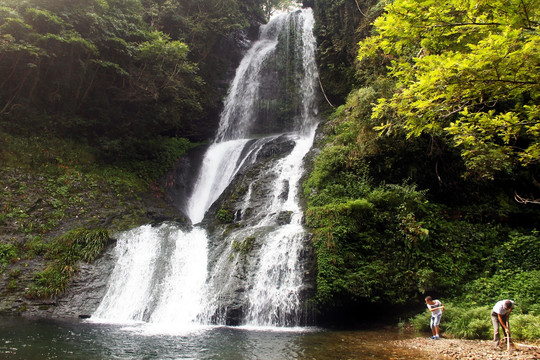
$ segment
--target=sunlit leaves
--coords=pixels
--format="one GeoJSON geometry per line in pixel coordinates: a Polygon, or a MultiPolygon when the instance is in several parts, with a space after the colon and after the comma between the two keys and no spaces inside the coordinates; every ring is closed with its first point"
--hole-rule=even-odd
{"type": "Polygon", "coordinates": [[[538,163],[537,156],[540,139],[537,131],[539,120],[538,115],[531,115],[531,109],[536,107],[540,96],[540,36],[538,32],[540,17],[538,2],[513,0],[483,1],[448,0],[443,2],[431,0],[416,1],[398,0],[386,6],[387,13],[375,20],[378,33],[360,44],[359,60],[378,54],[390,61],[389,71],[397,81],[396,93],[391,98],[379,101],[373,115],[386,120],[378,130],[388,131],[397,126],[405,129],[409,136],[418,136],[424,133],[440,136],[450,135],[454,142],[461,150],[471,174],[484,178],[492,178],[497,171],[510,169],[517,164],[525,166],[538,163]]]}
{"type": "Polygon", "coordinates": [[[189,51],[187,45],[179,41],[171,41],[167,35],[159,32],[153,32],[153,39],[142,43],[138,46],[139,51],[139,58],[146,60],[151,60],[163,64],[164,61],[175,59],[180,60],[185,60],[189,51]]]}

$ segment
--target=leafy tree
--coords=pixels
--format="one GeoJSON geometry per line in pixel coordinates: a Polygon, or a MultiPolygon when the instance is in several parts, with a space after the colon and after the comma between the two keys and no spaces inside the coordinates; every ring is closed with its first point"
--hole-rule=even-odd
{"type": "Polygon", "coordinates": [[[139,1],[61,1],[49,2],[36,0],[17,2],[4,0],[0,13],[0,71],[2,82],[0,93],[0,116],[7,120],[11,117],[22,119],[17,122],[4,121],[3,126],[14,129],[39,128],[74,137],[84,137],[96,143],[107,143],[101,138],[139,137],[180,135],[187,126],[187,119],[200,112],[200,91],[201,81],[197,74],[197,66],[188,59],[189,50],[185,43],[175,40],[145,24],[142,17],[142,7],[139,1]],[[48,117],[54,118],[54,123],[49,122],[48,117]]]}
{"type": "Polygon", "coordinates": [[[389,71],[398,84],[393,97],[380,99],[374,114],[376,118],[384,115],[385,122],[378,130],[389,132],[398,127],[405,129],[409,137],[427,134],[434,136],[449,136],[460,150],[470,175],[491,180],[498,171],[511,171],[514,166],[536,166],[540,158],[540,108],[538,104],[540,93],[540,36],[538,32],[540,21],[540,8],[536,0],[505,0],[472,2],[461,0],[436,1],[432,0],[396,0],[385,7],[386,13],[375,21],[376,34],[361,43],[358,58],[363,60],[377,53],[390,62],[389,71]]]}

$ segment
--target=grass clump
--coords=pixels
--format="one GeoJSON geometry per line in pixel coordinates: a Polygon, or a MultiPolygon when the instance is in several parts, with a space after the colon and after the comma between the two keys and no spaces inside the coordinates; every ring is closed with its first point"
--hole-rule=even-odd
{"type": "Polygon", "coordinates": [[[13,244],[7,243],[0,243],[0,273],[4,271],[8,263],[17,259],[18,257],[17,247],[13,244]]]}
{"type": "Polygon", "coordinates": [[[52,262],[42,271],[36,274],[34,278],[34,283],[30,285],[29,289],[26,294],[27,298],[36,299],[49,298],[60,295],[65,289],[74,273],[78,270],[78,261],[84,261],[89,263],[96,259],[103,250],[110,238],[107,230],[101,229],[88,230],[86,229],[75,229],[55,239],[52,243],[48,244],[45,257],[52,262]]]}
{"type": "Polygon", "coordinates": [[[513,338],[520,339],[530,341],[538,341],[540,338],[540,314],[530,314],[520,314],[511,319],[511,333],[513,338]]]}
{"type": "Polygon", "coordinates": [[[217,218],[222,224],[232,223],[234,218],[233,213],[229,210],[222,208],[217,213],[217,218]]]}
{"type": "Polygon", "coordinates": [[[254,245],[255,239],[255,237],[251,236],[248,237],[242,241],[234,240],[231,245],[233,250],[243,255],[245,255],[249,253],[252,249],[254,245]]]}
{"type": "Polygon", "coordinates": [[[492,310],[487,306],[483,306],[481,307],[464,308],[454,307],[453,309],[451,306],[449,311],[445,311],[445,316],[447,323],[446,332],[453,337],[468,339],[489,339],[492,335],[492,328],[490,315],[492,310]]]}

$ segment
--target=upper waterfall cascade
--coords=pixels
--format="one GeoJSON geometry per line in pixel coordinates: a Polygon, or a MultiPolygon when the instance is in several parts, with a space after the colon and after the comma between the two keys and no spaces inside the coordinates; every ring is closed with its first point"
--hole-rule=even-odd
{"type": "Polygon", "coordinates": [[[311,9],[304,9],[287,14],[277,15],[260,28],[259,39],[252,44],[237,69],[227,95],[214,142],[204,155],[195,185],[185,210],[195,227],[187,233],[171,222],[155,226],[146,225],[121,234],[116,247],[117,262],[110,279],[107,293],[92,317],[105,321],[124,322],[138,321],[163,328],[183,328],[195,325],[222,324],[237,324],[255,326],[298,326],[304,323],[303,289],[305,269],[301,259],[306,240],[298,192],[305,156],[312,147],[317,123],[317,70],[315,62],[315,40],[312,32],[314,21],[311,9]],[[219,231],[205,229],[205,216],[230,193],[236,194],[225,209],[234,217],[235,226],[219,231]]]}

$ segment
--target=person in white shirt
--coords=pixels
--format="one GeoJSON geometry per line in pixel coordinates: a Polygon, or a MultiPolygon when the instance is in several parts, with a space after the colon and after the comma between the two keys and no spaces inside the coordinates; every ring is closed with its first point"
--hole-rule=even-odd
{"type": "Polygon", "coordinates": [[[439,328],[440,322],[444,308],[443,304],[438,300],[433,300],[431,296],[427,296],[425,300],[427,307],[431,312],[430,328],[431,328],[433,336],[429,339],[439,340],[439,328]]]}
{"type": "Polygon", "coordinates": [[[495,304],[492,310],[491,317],[494,330],[494,345],[496,349],[499,345],[500,340],[499,327],[499,323],[503,328],[507,336],[509,336],[509,330],[508,326],[509,316],[514,306],[514,301],[510,300],[501,300],[495,304]]]}

